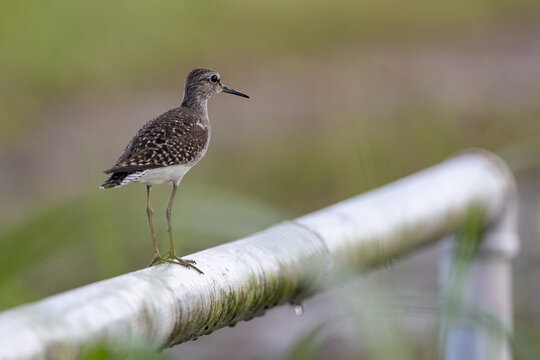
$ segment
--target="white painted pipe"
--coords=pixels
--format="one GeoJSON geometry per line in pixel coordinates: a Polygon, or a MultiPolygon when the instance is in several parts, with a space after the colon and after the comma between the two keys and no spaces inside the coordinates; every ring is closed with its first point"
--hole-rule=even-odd
{"type": "Polygon", "coordinates": [[[175,265],[159,265],[89,285],[0,313],[0,359],[75,358],[84,347],[98,341],[141,340],[165,347],[192,339],[240,320],[246,320],[263,314],[265,309],[289,302],[295,303],[314,293],[330,274],[343,267],[371,267],[449,234],[459,228],[472,205],[485,206],[488,222],[494,222],[500,217],[514,192],[514,182],[511,173],[497,157],[484,151],[474,151],[458,156],[426,170],[380,188],[294,220],[282,223],[249,237],[190,255],[204,274],[175,265]]]}

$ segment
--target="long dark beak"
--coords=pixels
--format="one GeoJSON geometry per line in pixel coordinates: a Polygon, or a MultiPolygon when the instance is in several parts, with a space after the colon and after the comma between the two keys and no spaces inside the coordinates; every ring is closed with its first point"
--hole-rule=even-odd
{"type": "Polygon", "coordinates": [[[246,98],[250,98],[249,96],[243,93],[231,88],[227,86],[222,84],[222,86],[223,92],[224,92],[235,95],[240,96],[246,98]]]}

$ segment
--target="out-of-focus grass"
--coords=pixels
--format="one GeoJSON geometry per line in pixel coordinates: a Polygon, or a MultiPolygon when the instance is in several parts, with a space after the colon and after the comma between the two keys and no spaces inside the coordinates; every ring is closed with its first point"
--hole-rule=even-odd
{"type": "MultiPolygon", "coordinates": [[[[190,253],[255,232],[281,220],[301,215],[382,185],[440,161],[451,154],[473,144],[456,121],[448,121],[447,113],[425,107],[403,111],[400,118],[359,119],[350,114],[350,120],[342,119],[334,123],[324,123],[314,127],[298,142],[298,134],[287,134],[269,139],[263,138],[255,144],[238,144],[195,176],[191,174],[182,182],[173,213],[173,229],[179,253],[190,253]],[[203,178],[206,185],[194,185],[203,178]]],[[[46,208],[34,217],[25,219],[0,233],[0,280],[1,308],[145,266],[152,253],[145,210],[144,185],[132,185],[121,189],[102,191],[95,189],[91,192],[53,207],[46,208]]],[[[164,211],[170,192],[170,186],[160,186],[151,191],[158,237],[164,250],[167,238],[164,211]]],[[[491,147],[501,144],[488,137],[484,144],[475,137],[477,145],[491,147]]]]}
{"type": "MultiPolygon", "coordinates": [[[[179,191],[173,214],[173,229],[179,253],[189,253],[253,233],[281,220],[294,217],[368,190],[417,170],[419,154],[425,163],[435,163],[461,147],[458,131],[445,119],[434,114],[422,116],[412,111],[409,116],[399,120],[401,126],[408,125],[412,132],[397,131],[392,119],[341,120],[339,128],[322,125],[299,143],[295,135],[286,135],[269,143],[264,139],[247,149],[240,145],[225,155],[226,161],[214,162],[203,175],[206,185],[195,185],[196,178],[187,176],[179,191]],[[432,150],[428,154],[424,153],[426,146],[432,150]]],[[[4,308],[144,266],[153,255],[145,211],[145,193],[143,185],[133,185],[121,189],[101,191],[92,186],[93,191],[53,207],[48,207],[33,217],[24,219],[0,233],[0,307],[4,308]]],[[[158,238],[164,250],[167,238],[164,212],[171,188],[163,185],[151,191],[158,238]]]]}
{"type": "Polygon", "coordinates": [[[81,360],[104,360],[119,359],[142,360],[165,360],[170,358],[166,355],[155,350],[156,347],[142,342],[135,344],[131,342],[103,343],[91,347],[82,352],[77,358],[81,360]]]}
{"type": "MultiPolygon", "coordinates": [[[[462,128],[460,121],[449,121],[447,112],[426,105],[405,109],[399,118],[365,118],[346,114],[334,123],[320,123],[299,139],[298,134],[287,134],[247,145],[240,143],[195,176],[191,173],[182,183],[173,214],[176,244],[183,255],[252,233],[278,221],[296,216],[371,189],[440,161],[454,152],[473,144],[494,149],[504,143],[518,139],[522,131],[506,131],[507,137],[477,136],[470,134],[470,128],[462,128]],[[195,185],[195,178],[202,175],[205,185],[195,185]]],[[[149,261],[152,251],[145,211],[145,192],[142,184],[109,191],[95,191],[48,209],[30,219],[24,219],[0,235],[0,310],[106,277],[112,276],[142,267],[149,261]]],[[[399,309],[412,316],[426,313],[435,317],[438,310],[433,304],[415,298],[402,300],[397,293],[388,305],[380,300],[385,296],[374,291],[371,297],[350,305],[361,327],[367,324],[372,332],[362,339],[374,345],[368,352],[370,358],[387,359],[399,357],[406,359],[419,358],[414,343],[394,321],[374,312],[374,303],[389,309],[399,309]]],[[[167,237],[164,212],[170,190],[166,185],[152,190],[152,200],[160,243],[165,249],[167,237]]],[[[291,353],[291,358],[295,358],[306,349],[313,352],[325,345],[326,325],[311,342],[306,337],[291,353]]],[[[108,350],[98,349],[92,356],[100,356],[108,350]]],[[[529,338],[517,336],[516,342],[520,344],[529,338]]],[[[469,231],[475,236],[473,226],[469,231]]]]}
{"type": "MultiPolygon", "coordinates": [[[[496,338],[500,336],[517,346],[523,347],[517,351],[526,355],[535,353],[536,346],[529,346],[530,337],[516,334],[514,339],[494,316],[479,308],[473,308],[468,302],[468,297],[463,295],[469,270],[476,259],[477,251],[482,240],[485,210],[479,207],[472,207],[468,216],[457,238],[450,272],[446,284],[446,291],[439,297],[412,290],[406,293],[384,290],[351,273],[343,272],[340,276],[349,281],[337,291],[333,291],[335,311],[331,319],[323,318],[306,336],[299,338],[291,351],[290,359],[307,359],[301,355],[305,351],[311,351],[309,359],[339,358],[386,359],[431,359],[444,357],[446,343],[440,342],[445,340],[452,326],[465,323],[487,333],[496,338]],[[439,332],[431,332],[430,336],[423,339],[422,344],[416,346],[409,336],[407,327],[403,325],[405,319],[421,319],[426,317],[439,320],[440,324],[439,332]],[[331,345],[332,339],[341,339],[339,346],[331,345]],[[312,350],[319,349],[319,354],[312,350]]],[[[334,280],[328,283],[333,288],[334,280]]]]}
{"type": "MultiPolygon", "coordinates": [[[[526,21],[539,12],[540,3],[531,0],[457,1],[444,3],[419,0],[405,3],[394,0],[375,1],[307,1],[285,2],[212,1],[182,2],[167,0],[156,3],[125,1],[68,2],[54,0],[46,1],[0,1],[0,140],[7,140],[40,120],[39,113],[44,103],[82,92],[109,92],[141,87],[150,83],[181,82],[187,67],[279,60],[283,57],[311,54],[321,55],[342,48],[354,48],[369,43],[403,44],[403,40],[417,41],[471,36],[502,21],[526,21]]],[[[176,244],[182,254],[189,253],[251,233],[283,219],[290,218],[366,191],[438,162],[464,147],[477,146],[495,150],[521,144],[524,139],[537,146],[538,117],[521,118],[519,111],[503,114],[499,108],[464,114],[436,107],[430,101],[405,107],[399,114],[332,114],[337,118],[318,124],[309,124],[310,132],[285,134],[228,149],[227,161],[216,161],[204,169],[204,185],[196,186],[191,174],[183,181],[173,213],[176,244]]],[[[50,206],[0,232],[0,309],[145,266],[153,254],[145,212],[144,186],[135,186],[113,191],[83,194],[69,201],[50,206]]],[[[403,330],[371,311],[385,304],[375,290],[370,299],[350,304],[358,319],[371,326],[372,358],[416,358],[416,349],[403,330]],[[377,349],[385,341],[391,344],[388,349],[377,349]]],[[[160,244],[165,250],[167,237],[164,212],[170,188],[153,189],[153,205],[160,244]]],[[[523,359],[538,352],[533,344],[538,333],[519,326],[513,341],[523,359]]],[[[313,355],[321,346],[326,326],[301,339],[299,348],[290,355],[294,359],[307,348],[313,355]]],[[[434,305],[415,298],[400,307],[408,314],[428,313],[433,316],[438,310],[434,305]]],[[[88,358],[99,359],[119,352],[105,347],[89,353],[88,358]]]]}
{"type": "Polygon", "coordinates": [[[423,338],[422,344],[415,344],[404,323],[403,319],[413,319],[434,318],[438,317],[438,309],[436,299],[426,295],[411,292],[407,294],[392,292],[388,293],[383,289],[366,281],[360,277],[351,277],[352,274],[341,274],[350,280],[338,289],[332,291],[333,300],[329,305],[332,309],[332,315],[330,319],[322,317],[321,323],[316,325],[303,336],[298,338],[290,351],[289,359],[321,359],[336,358],[375,359],[379,360],[396,359],[432,359],[435,352],[431,347],[436,344],[436,332],[423,338]],[[310,357],[303,357],[304,351],[307,351],[310,357]],[[320,350],[317,354],[314,349],[320,350]]]}
{"type": "Polygon", "coordinates": [[[522,326],[519,322],[515,327],[514,333],[511,338],[511,342],[515,358],[515,359],[520,360],[532,360],[540,358],[540,345],[538,341],[540,337],[540,332],[536,326],[533,327],[529,326],[522,326]]]}
{"type": "MultiPolygon", "coordinates": [[[[139,186],[140,197],[133,197],[134,191],[119,191],[114,194],[103,192],[75,199],[45,210],[31,219],[26,219],[0,235],[0,310],[103,278],[117,275],[143,267],[149,262],[153,253],[145,212],[144,186],[139,186]]],[[[190,253],[251,233],[287,217],[281,211],[239,194],[205,186],[193,186],[183,194],[179,194],[183,201],[174,210],[173,230],[179,253],[190,253]]],[[[153,191],[153,206],[155,210],[155,222],[161,248],[165,250],[167,237],[164,212],[168,194],[164,191],[153,191]]]]}
{"type": "Polygon", "coordinates": [[[315,327],[309,331],[304,335],[298,338],[295,345],[292,349],[290,353],[287,357],[288,360],[313,360],[321,358],[321,354],[323,351],[325,343],[325,337],[324,332],[326,329],[326,324],[323,323],[315,327]]]}
{"type": "Polygon", "coordinates": [[[310,132],[277,135],[270,138],[261,138],[257,144],[240,144],[224,157],[228,161],[212,163],[212,172],[221,175],[217,178],[208,173],[206,177],[224,186],[261,197],[266,201],[284,207],[296,215],[322,207],[372,189],[439,162],[473,143],[465,138],[458,121],[449,121],[446,113],[427,107],[404,110],[398,118],[387,117],[369,118],[357,117],[351,114],[319,125],[309,124],[310,132]]]}
{"type": "Polygon", "coordinates": [[[55,97],[85,91],[100,91],[109,87],[123,89],[150,82],[163,82],[163,78],[183,78],[186,67],[214,63],[228,63],[274,59],[287,55],[327,52],[340,47],[357,45],[375,40],[379,43],[397,39],[464,35],[498,21],[524,20],[539,10],[538,2],[530,0],[482,0],[473,2],[462,0],[444,3],[416,0],[405,4],[397,0],[373,1],[294,1],[253,2],[236,0],[224,2],[212,1],[182,2],[175,1],[145,2],[119,1],[67,2],[59,0],[43,1],[0,1],[0,136],[3,140],[25,127],[41,108],[41,104],[55,97]]]}

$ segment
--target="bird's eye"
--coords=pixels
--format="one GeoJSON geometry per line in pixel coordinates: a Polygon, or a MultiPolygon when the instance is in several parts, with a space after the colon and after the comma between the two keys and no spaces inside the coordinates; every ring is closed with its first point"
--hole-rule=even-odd
{"type": "Polygon", "coordinates": [[[219,79],[217,75],[212,75],[210,79],[211,82],[216,83],[220,80],[219,79]]]}

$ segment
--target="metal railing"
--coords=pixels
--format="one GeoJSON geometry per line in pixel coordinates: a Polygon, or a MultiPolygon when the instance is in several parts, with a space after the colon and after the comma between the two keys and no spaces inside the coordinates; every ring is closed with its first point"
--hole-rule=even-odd
{"type": "MultiPolygon", "coordinates": [[[[286,303],[297,303],[316,292],[320,284],[341,269],[374,267],[429,242],[447,237],[459,230],[473,207],[484,209],[487,234],[465,280],[461,298],[489,313],[500,323],[505,331],[511,331],[511,258],[516,254],[518,246],[515,219],[515,183],[511,173],[500,159],[490,153],[478,150],[461,154],[438,165],[385,186],[291,221],[287,221],[243,239],[212,248],[190,255],[204,273],[200,274],[175,265],[160,265],[95,283],[0,313],[0,359],[67,358],[76,357],[82,349],[96,342],[122,340],[151,342],[160,347],[167,347],[207,334],[232,323],[262,315],[266,309],[286,303]]],[[[506,337],[495,336],[492,332],[454,319],[443,322],[445,330],[441,348],[448,359],[506,359],[510,357],[506,337]]],[[[447,282],[448,268],[454,253],[450,245],[443,253],[443,289],[447,282]]]]}

